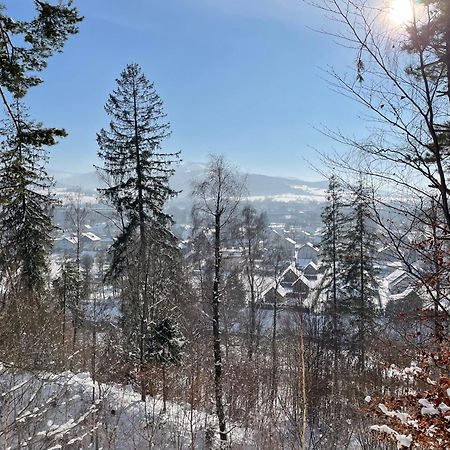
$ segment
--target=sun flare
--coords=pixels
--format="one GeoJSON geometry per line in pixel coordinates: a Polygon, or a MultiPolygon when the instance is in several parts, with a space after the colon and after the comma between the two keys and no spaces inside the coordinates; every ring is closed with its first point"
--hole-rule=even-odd
{"type": "Polygon", "coordinates": [[[414,12],[414,0],[390,0],[390,6],[389,15],[392,21],[399,25],[408,23],[413,20],[414,12]]]}

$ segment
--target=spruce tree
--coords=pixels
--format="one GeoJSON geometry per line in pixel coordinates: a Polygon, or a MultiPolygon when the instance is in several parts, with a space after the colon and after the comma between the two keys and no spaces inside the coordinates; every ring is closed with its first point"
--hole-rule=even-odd
{"type": "Polygon", "coordinates": [[[56,202],[50,191],[54,181],[47,173],[45,167],[47,156],[44,146],[56,144],[53,133],[44,131],[41,124],[31,121],[20,104],[16,103],[14,110],[15,124],[10,119],[4,122],[2,132],[4,140],[0,143],[0,243],[3,255],[1,266],[2,274],[8,274],[5,286],[17,293],[19,291],[27,297],[36,297],[44,288],[48,266],[47,256],[51,246],[51,232],[53,228],[51,216],[53,207],[56,202]]]}
{"type": "Polygon", "coordinates": [[[322,213],[323,231],[320,246],[320,262],[323,275],[319,288],[319,293],[323,299],[323,305],[324,311],[328,319],[324,331],[326,343],[333,348],[333,370],[335,385],[337,381],[339,352],[341,347],[343,331],[342,316],[347,310],[345,300],[342,294],[343,282],[344,231],[346,222],[344,211],[343,189],[336,176],[332,175],[329,180],[329,185],[327,193],[327,204],[322,213]]]}
{"type": "Polygon", "coordinates": [[[365,187],[363,181],[359,180],[354,192],[351,207],[351,211],[348,221],[348,226],[345,232],[345,244],[343,260],[343,299],[348,307],[348,312],[355,331],[349,338],[350,347],[358,355],[360,370],[365,369],[365,358],[367,339],[373,328],[373,322],[376,310],[376,305],[379,300],[378,283],[376,277],[377,271],[374,265],[376,235],[374,231],[374,223],[372,219],[371,198],[369,190],[365,187]]]}
{"type": "Polygon", "coordinates": [[[327,204],[322,213],[323,232],[320,247],[320,262],[324,273],[321,282],[320,290],[325,292],[325,299],[324,303],[325,309],[333,315],[337,315],[339,310],[343,310],[343,305],[339,303],[339,299],[342,288],[342,268],[343,246],[344,231],[346,220],[344,213],[345,204],[343,198],[343,190],[341,185],[334,174],[329,178],[329,185],[327,193],[327,204]]]}
{"type": "Polygon", "coordinates": [[[161,366],[162,370],[163,392],[163,411],[166,411],[166,405],[168,393],[167,382],[167,367],[171,365],[176,365],[180,364],[182,356],[182,351],[185,344],[185,339],[176,321],[170,318],[164,318],[155,324],[152,329],[149,338],[149,344],[147,352],[147,359],[158,362],[161,366]]]}
{"type": "MultiPolygon", "coordinates": [[[[112,262],[109,275],[113,278],[125,277],[127,285],[127,298],[124,298],[124,330],[131,345],[137,345],[141,369],[145,363],[149,329],[150,307],[158,303],[154,297],[159,292],[152,282],[152,271],[156,270],[152,261],[156,260],[158,255],[175,251],[174,238],[171,232],[172,218],[163,210],[167,200],[177,194],[169,186],[169,179],[174,171],[174,163],[178,161],[178,153],[166,153],[162,151],[162,143],[169,135],[169,125],[165,120],[162,102],[154,88],[137,64],[129,64],[117,80],[117,87],[109,97],[105,109],[110,119],[109,127],[100,131],[97,136],[99,148],[98,154],[104,163],[101,173],[107,183],[107,187],[99,190],[101,194],[114,208],[120,217],[122,229],[111,249],[112,262]]],[[[142,399],[145,400],[145,389],[142,385],[142,399]]]]}
{"type": "MultiPolygon", "coordinates": [[[[28,20],[19,20],[9,16],[4,2],[0,2],[0,60],[1,64],[0,83],[0,100],[6,112],[6,119],[2,126],[2,136],[0,162],[0,280],[4,290],[8,293],[21,291],[26,297],[36,297],[43,289],[47,267],[47,255],[50,245],[50,233],[52,229],[50,213],[53,200],[48,192],[52,182],[45,170],[47,156],[43,149],[47,146],[56,144],[56,138],[67,135],[63,129],[45,127],[40,123],[30,121],[19,103],[31,88],[43,82],[39,75],[47,65],[47,60],[56,52],[61,52],[69,36],[78,33],[78,23],[82,20],[71,0],[59,2],[55,5],[43,0],[29,2],[34,12],[28,20]]],[[[15,295],[9,298],[19,298],[15,295]]]]}

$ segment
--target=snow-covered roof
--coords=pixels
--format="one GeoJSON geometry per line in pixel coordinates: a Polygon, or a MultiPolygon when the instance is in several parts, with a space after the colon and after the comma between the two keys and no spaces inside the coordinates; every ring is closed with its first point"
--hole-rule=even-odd
{"type": "Polygon", "coordinates": [[[85,232],[87,233],[82,233],[82,236],[94,242],[100,241],[102,239],[93,233],[91,232],[85,232]]]}
{"type": "Polygon", "coordinates": [[[72,244],[76,246],[77,240],[76,236],[72,235],[73,236],[65,236],[61,239],[67,241],[72,244]]]}
{"type": "Polygon", "coordinates": [[[394,295],[390,295],[389,299],[392,300],[400,300],[406,297],[412,293],[416,293],[416,289],[409,287],[411,288],[406,288],[405,290],[398,294],[394,295]]]}
{"type": "MultiPolygon", "coordinates": [[[[271,290],[275,290],[275,283],[273,283],[273,284],[267,287],[261,294],[261,298],[264,298],[271,290]]],[[[279,285],[276,290],[276,291],[281,297],[285,297],[288,291],[280,285],[279,285]]]]}
{"type": "Polygon", "coordinates": [[[402,269],[400,268],[393,271],[393,272],[386,277],[386,281],[390,284],[394,282],[396,280],[401,277],[405,274],[405,271],[402,269]]]}
{"type": "Polygon", "coordinates": [[[310,267],[317,271],[318,271],[318,266],[315,262],[311,260],[305,267],[304,269],[307,269],[305,268],[310,267]]]}
{"type": "Polygon", "coordinates": [[[310,282],[306,277],[301,274],[300,274],[299,278],[293,283],[293,287],[300,281],[308,287],[310,287],[310,282]]]}
{"type": "Polygon", "coordinates": [[[304,269],[313,262],[311,259],[307,258],[299,258],[301,259],[297,259],[296,264],[298,268],[304,269]]]}
{"type": "Polygon", "coordinates": [[[283,279],[284,276],[290,271],[291,271],[297,276],[301,275],[300,274],[300,273],[296,267],[294,263],[291,263],[282,273],[280,278],[283,279]]]}
{"type": "Polygon", "coordinates": [[[310,247],[312,249],[317,252],[319,252],[319,251],[312,243],[308,242],[306,243],[302,246],[300,248],[306,247],[310,247]]]}

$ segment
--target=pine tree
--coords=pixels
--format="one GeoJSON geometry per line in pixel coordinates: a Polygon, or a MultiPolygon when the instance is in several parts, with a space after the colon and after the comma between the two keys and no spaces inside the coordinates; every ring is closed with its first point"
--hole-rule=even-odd
{"type": "Polygon", "coordinates": [[[5,140],[1,143],[0,162],[0,239],[3,256],[1,267],[3,274],[7,274],[6,287],[16,292],[19,290],[27,296],[36,296],[43,290],[48,270],[47,256],[52,242],[50,234],[53,229],[51,217],[52,209],[56,202],[50,191],[54,180],[46,173],[45,165],[47,156],[44,146],[55,144],[54,135],[43,131],[41,124],[29,120],[21,105],[17,103],[14,109],[15,125],[10,121],[5,121],[2,131],[5,140]]]}
{"type": "MultiPolygon", "coordinates": [[[[97,136],[99,148],[98,156],[105,162],[101,172],[109,187],[99,190],[101,194],[115,209],[121,219],[122,229],[111,249],[112,260],[110,274],[113,279],[123,275],[126,279],[128,293],[124,307],[124,330],[132,345],[138,345],[141,370],[144,367],[149,326],[150,306],[158,303],[150,297],[159,294],[152,284],[153,261],[157,255],[170,251],[175,252],[174,237],[170,230],[172,219],[164,210],[165,202],[177,193],[169,187],[169,179],[174,171],[173,164],[178,161],[178,153],[164,153],[161,148],[163,142],[169,135],[169,125],[165,120],[162,102],[155,90],[153,84],[149,82],[137,64],[129,64],[117,80],[117,87],[109,97],[105,109],[111,120],[108,129],[102,129],[97,136]]],[[[142,399],[145,400],[145,389],[142,385],[142,399]]]]}
{"type": "MultiPolygon", "coordinates": [[[[55,5],[43,0],[34,0],[35,16],[27,20],[18,20],[8,16],[4,2],[0,3],[0,62],[1,66],[0,85],[0,98],[8,113],[10,119],[18,132],[22,125],[14,113],[14,106],[15,100],[23,98],[31,87],[39,85],[43,81],[38,75],[47,65],[47,59],[57,52],[61,52],[69,36],[78,33],[78,25],[82,18],[78,13],[77,9],[72,6],[72,0],[62,1],[55,5]]],[[[39,146],[41,139],[48,139],[49,135],[58,136],[64,131],[52,128],[43,128],[42,126],[34,130],[33,140],[28,143],[39,146]]]]}
{"type": "Polygon", "coordinates": [[[373,328],[373,321],[376,311],[376,304],[379,300],[378,285],[376,277],[377,272],[374,264],[376,236],[372,219],[371,201],[370,192],[364,185],[361,179],[354,192],[348,226],[345,232],[345,244],[343,260],[343,299],[348,308],[348,312],[356,329],[354,335],[350,337],[350,346],[358,355],[360,370],[365,369],[365,358],[367,339],[373,328]]]}

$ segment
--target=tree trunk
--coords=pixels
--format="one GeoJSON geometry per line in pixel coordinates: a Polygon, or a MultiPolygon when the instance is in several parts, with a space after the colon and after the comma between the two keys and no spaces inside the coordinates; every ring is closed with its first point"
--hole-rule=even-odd
{"type": "Polygon", "coordinates": [[[270,398],[271,402],[271,408],[274,406],[277,395],[277,348],[276,344],[277,330],[277,303],[278,301],[276,295],[278,287],[278,283],[276,283],[275,291],[275,295],[273,307],[272,339],[271,345],[272,355],[272,369],[271,392],[270,398]]]}
{"type": "Polygon", "coordinates": [[[221,238],[220,234],[221,228],[221,220],[220,213],[217,211],[215,219],[215,268],[213,288],[213,337],[215,388],[216,411],[219,423],[220,437],[222,442],[227,441],[226,423],[223,400],[223,378],[222,355],[221,347],[220,324],[220,312],[219,308],[220,302],[220,280],[221,258],[221,238]]]}

